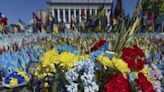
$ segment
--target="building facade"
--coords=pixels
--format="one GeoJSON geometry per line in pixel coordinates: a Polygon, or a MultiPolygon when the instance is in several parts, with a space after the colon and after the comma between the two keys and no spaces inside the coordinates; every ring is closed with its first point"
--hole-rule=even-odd
{"type": "Polygon", "coordinates": [[[71,23],[72,16],[76,21],[77,22],[81,22],[83,18],[82,19],[82,14],[84,11],[84,18],[86,18],[88,14],[88,12],[90,16],[94,16],[97,15],[97,10],[100,5],[104,4],[105,5],[104,9],[105,7],[105,15],[107,16],[107,20],[109,24],[110,18],[111,8],[112,0],[52,0],[51,2],[47,2],[48,12],[52,14],[54,18],[55,17],[56,17],[58,21],[59,22],[63,21],[65,23],[69,23],[67,24],[71,23]]]}

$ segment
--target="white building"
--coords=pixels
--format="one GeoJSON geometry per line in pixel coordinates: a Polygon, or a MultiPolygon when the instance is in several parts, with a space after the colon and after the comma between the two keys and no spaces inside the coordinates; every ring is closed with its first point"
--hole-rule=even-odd
{"type": "Polygon", "coordinates": [[[59,22],[61,22],[62,19],[64,22],[69,24],[71,22],[71,18],[73,17],[75,18],[77,22],[81,22],[82,20],[81,11],[84,11],[84,15],[87,16],[87,11],[88,9],[89,11],[88,13],[91,15],[89,16],[93,16],[97,14],[97,10],[99,6],[103,4],[105,5],[105,9],[108,22],[108,24],[110,20],[110,16],[111,8],[112,0],[52,0],[51,2],[47,2],[47,5],[49,13],[52,13],[53,16],[56,17],[59,22]]]}

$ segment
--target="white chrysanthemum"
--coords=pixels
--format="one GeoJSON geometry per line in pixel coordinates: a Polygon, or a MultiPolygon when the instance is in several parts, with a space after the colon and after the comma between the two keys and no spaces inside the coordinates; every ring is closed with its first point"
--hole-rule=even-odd
{"type": "MultiPolygon", "coordinates": [[[[84,89],[84,92],[97,92],[99,90],[99,86],[96,84],[95,77],[94,72],[95,74],[95,59],[93,58],[88,58],[90,59],[80,61],[74,64],[74,68],[67,72],[66,72],[65,76],[67,81],[68,81],[70,85],[66,85],[68,91],[70,92],[74,92],[74,90],[70,88],[74,87],[73,86],[74,83],[75,85],[74,81],[76,81],[79,77],[81,81],[84,89]],[[79,73],[82,69],[83,71],[83,75],[79,76],[78,71],[79,73]]],[[[76,89],[76,92],[78,92],[78,87],[74,88],[76,89]]]]}
{"type": "Polygon", "coordinates": [[[71,82],[70,85],[66,85],[67,89],[67,91],[72,92],[78,92],[78,84],[74,83],[75,82],[71,82]]]}

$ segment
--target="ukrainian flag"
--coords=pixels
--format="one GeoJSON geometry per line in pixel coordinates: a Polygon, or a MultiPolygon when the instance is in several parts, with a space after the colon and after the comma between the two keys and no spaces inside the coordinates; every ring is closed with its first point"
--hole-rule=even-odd
{"type": "Polygon", "coordinates": [[[53,24],[53,33],[58,33],[58,25],[57,24],[53,24]]]}
{"type": "Polygon", "coordinates": [[[3,27],[0,23],[0,32],[3,31],[3,27]]]}
{"type": "Polygon", "coordinates": [[[19,20],[18,25],[22,31],[23,30],[24,30],[25,23],[20,19],[19,18],[18,22],[19,20]]]}
{"type": "Polygon", "coordinates": [[[105,14],[104,4],[102,5],[98,8],[98,10],[97,14],[96,19],[93,24],[93,26],[96,32],[100,32],[101,30],[101,26],[99,22],[102,17],[106,15],[105,14]]]}
{"type": "Polygon", "coordinates": [[[53,19],[54,18],[50,15],[48,18],[49,21],[51,22],[53,19]]]}
{"type": "Polygon", "coordinates": [[[56,17],[54,17],[51,24],[53,33],[58,33],[58,26],[56,17]]]}
{"type": "Polygon", "coordinates": [[[99,23],[99,19],[96,19],[94,22],[93,26],[96,32],[99,32],[101,29],[101,27],[99,23]]]}
{"type": "Polygon", "coordinates": [[[102,5],[98,8],[97,17],[98,19],[106,15],[105,14],[104,4],[102,5]]]}
{"type": "Polygon", "coordinates": [[[96,32],[100,32],[101,30],[101,26],[99,24],[95,29],[96,32]]]}
{"type": "Polygon", "coordinates": [[[22,23],[19,22],[18,25],[22,31],[24,29],[24,25],[23,27],[22,23]]]}

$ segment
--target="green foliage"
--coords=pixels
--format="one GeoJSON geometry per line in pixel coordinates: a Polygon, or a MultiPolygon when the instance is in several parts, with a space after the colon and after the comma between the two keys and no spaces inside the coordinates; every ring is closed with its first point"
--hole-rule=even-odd
{"type": "Polygon", "coordinates": [[[164,0],[143,0],[142,7],[144,12],[149,12],[154,11],[155,12],[157,16],[163,13],[164,13],[164,0]]]}
{"type": "Polygon", "coordinates": [[[133,24],[134,25],[131,25],[127,30],[125,27],[125,21],[122,22],[122,26],[119,33],[116,35],[115,40],[112,41],[115,41],[111,43],[113,43],[113,51],[116,52],[120,51],[123,47],[128,46],[129,46],[130,43],[134,43],[134,37],[136,33],[138,30],[137,29],[139,26],[140,19],[138,18],[136,18],[136,19],[133,24]]]}
{"type": "Polygon", "coordinates": [[[148,11],[152,11],[153,10],[154,0],[144,0],[142,4],[142,7],[144,12],[148,11]]]}

